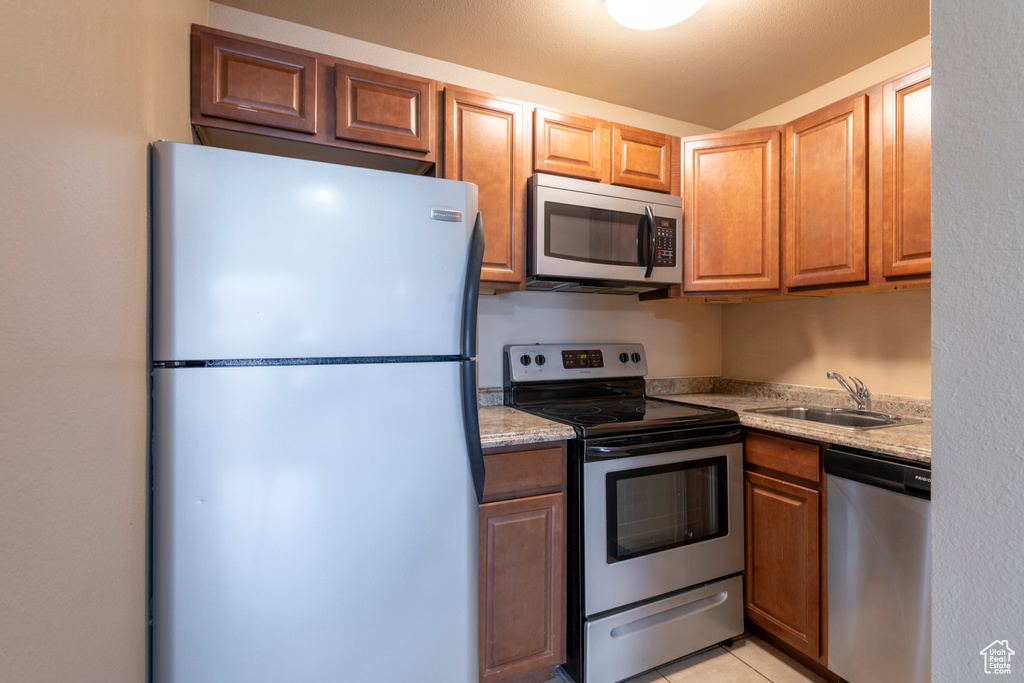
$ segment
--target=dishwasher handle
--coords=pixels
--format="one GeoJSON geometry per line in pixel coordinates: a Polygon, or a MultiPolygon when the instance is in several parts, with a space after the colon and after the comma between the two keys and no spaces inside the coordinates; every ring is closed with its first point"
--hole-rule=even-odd
{"type": "Polygon", "coordinates": [[[838,449],[833,447],[826,450],[824,461],[825,474],[924,499],[930,500],[931,480],[931,472],[929,468],[894,462],[875,455],[856,453],[838,449]]]}

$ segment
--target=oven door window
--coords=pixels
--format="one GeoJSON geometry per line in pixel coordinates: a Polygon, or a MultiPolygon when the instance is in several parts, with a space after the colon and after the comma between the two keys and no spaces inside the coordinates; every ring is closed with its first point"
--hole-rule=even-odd
{"type": "Polygon", "coordinates": [[[544,251],[547,256],[590,263],[633,266],[644,265],[646,261],[646,247],[643,240],[646,219],[643,214],[585,207],[549,201],[544,204],[545,237],[544,251]]]}
{"type": "Polygon", "coordinates": [[[606,475],[607,535],[608,562],[612,563],[725,536],[728,532],[727,495],[727,460],[723,456],[637,469],[612,472],[606,475]]]}

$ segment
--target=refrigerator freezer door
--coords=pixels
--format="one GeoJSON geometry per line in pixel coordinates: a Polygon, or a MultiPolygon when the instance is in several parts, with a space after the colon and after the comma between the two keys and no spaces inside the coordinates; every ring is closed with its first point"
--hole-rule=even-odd
{"type": "Polygon", "coordinates": [[[281,366],[160,369],[154,372],[154,432],[153,667],[155,683],[279,683],[283,681],[324,681],[466,683],[477,681],[477,506],[469,470],[462,424],[459,363],[403,363],[382,365],[281,366]]]}
{"type": "Polygon", "coordinates": [[[153,144],[153,265],[154,361],[277,358],[436,356],[460,355],[468,243],[477,211],[477,186],[465,183],[177,143],[160,142],[153,144]]]}

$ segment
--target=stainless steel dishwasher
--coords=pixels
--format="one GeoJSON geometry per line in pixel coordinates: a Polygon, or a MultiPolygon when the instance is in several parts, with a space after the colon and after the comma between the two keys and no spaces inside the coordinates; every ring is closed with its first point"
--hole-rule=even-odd
{"type": "Polygon", "coordinates": [[[826,451],[828,626],[828,668],[852,683],[926,683],[931,680],[931,614],[930,469],[834,445],[826,451]]]}

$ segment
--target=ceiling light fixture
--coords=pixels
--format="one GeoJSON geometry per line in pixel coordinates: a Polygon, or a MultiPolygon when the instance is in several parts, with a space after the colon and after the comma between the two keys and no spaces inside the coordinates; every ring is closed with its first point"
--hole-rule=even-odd
{"type": "Polygon", "coordinates": [[[639,30],[652,30],[664,28],[678,23],[688,18],[696,12],[705,4],[706,0],[605,0],[606,8],[608,12],[615,21],[626,27],[639,30]]]}

